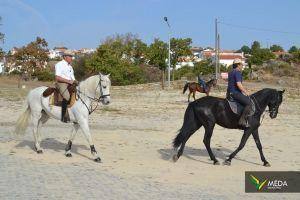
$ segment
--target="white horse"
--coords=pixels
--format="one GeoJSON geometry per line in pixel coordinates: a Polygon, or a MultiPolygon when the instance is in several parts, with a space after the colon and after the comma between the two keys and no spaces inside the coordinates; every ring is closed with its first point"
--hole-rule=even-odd
{"type": "MultiPolygon", "coordinates": [[[[72,156],[71,151],[72,141],[74,140],[79,127],[81,128],[85,137],[90,145],[91,153],[93,157],[96,162],[102,162],[94,146],[92,138],[90,133],[88,119],[89,121],[89,115],[93,112],[95,108],[92,108],[92,102],[102,102],[102,104],[106,105],[110,103],[110,87],[111,83],[108,75],[102,75],[101,73],[98,75],[94,75],[79,83],[77,87],[77,93],[78,99],[71,108],[68,108],[70,119],[74,126],[67,145],[65,150],[65,154],[68,158],[72,156]]],[[[41,139],[41,135],[39,131],[40,126],[46,122],[51,117],[60,120],[61,118],[61,107],[49,105],[49,101],[50,97],[43,97],[42,93],[46,90],[47,87],[39,87],[32,90],[28,93],[27,100],[27,108],[25,112],[21,115],[17,121],[15,132],[18,135],[24,135],[29,122],[30,116],[33,126],[33,132],[35,143],[35,148],[38,153],[43,153],[42,149],[40,146],[41,139]]]]}

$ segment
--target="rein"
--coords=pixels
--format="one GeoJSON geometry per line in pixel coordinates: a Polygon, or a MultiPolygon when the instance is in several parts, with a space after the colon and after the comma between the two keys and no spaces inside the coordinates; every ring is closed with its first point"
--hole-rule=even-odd
{"type": "Polygon", "coordinates": [[[261,125],[263,121],[266,113],[269,112],[270,114],[270,111],[269,110],[265,110],[263,111],[260,106],[258,102],[254,96],[252,95],[249,97],[252,98],[255,102],[257,104],[258,108],[261,112],[262,113],[262,117],[260,121],[260,123],[261,125]]]}

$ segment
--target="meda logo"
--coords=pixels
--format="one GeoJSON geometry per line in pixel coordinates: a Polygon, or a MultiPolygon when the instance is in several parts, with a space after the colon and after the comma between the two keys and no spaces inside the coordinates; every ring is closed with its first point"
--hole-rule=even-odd
{"type": "Polygon", "coordinates": [[[250,175],[250,179],[251,181],[255,186],[258,192],[259,191],[260,191],[263,187],[267,181],[267,179],[263,181],[259,181],[259,179],[252,175],[250,175]]]}
{"type": "Polygon", "coordinates": [[[280,189],[279,190],[285,187],[288,187],[288,185],[287,181],[279,180],[272,180],[272,181],[270,180],[267,185],[268,190],[269,189],[274,189],[272,190],[276,189],[280,189]]]}

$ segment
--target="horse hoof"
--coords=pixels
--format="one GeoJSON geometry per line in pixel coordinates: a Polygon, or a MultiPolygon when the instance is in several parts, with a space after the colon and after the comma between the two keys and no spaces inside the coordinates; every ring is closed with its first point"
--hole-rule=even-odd
{"type": "Polygon", "coordinates": [[[42,154],[44,152],[41,150],[37,150],[38,155],[39,154],[42,154]]]}
{"type": "Polygon", "coordinates": [[[96,158],[93,160],[98,163],[101,163],[101,161],[100,157],[96,158]]]}
{"type": "Polygon", "coordinates": [[[265,162],[263,166],[267,167],[271,167],[271,165],[267,162],[265,162]]]}
{"type": "Polygon", "coordinates": [[[219,161],[216,160],[216,162],[215,160],[213,164],[216,165],[220,165],[219,161]]]}
{"type": "Polygon", "coordinates": [[[72,157],[72,154],[70,153],[66,153],[65,156],[68,157],[72,157]]]}
{"type": "Polygon", "coordinates": [[[225,165],[230,166],[231,165],[231,161],[227,160],[226,160],[222,163],[225,165]]]}
{"type": "Polygon", "coordinates": [[[175,162],[179,159],[177,155],[174,155],[173,158],[173,162],[175,162]]]}

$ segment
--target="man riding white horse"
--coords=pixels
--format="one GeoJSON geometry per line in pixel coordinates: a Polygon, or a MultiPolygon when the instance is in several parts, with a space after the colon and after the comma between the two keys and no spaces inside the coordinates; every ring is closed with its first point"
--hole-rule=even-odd
{"type": "Polygon", "coordinates": [[[69,122],[69,120],[66,116],[66,112],[68,103],[70,99],[70,94],[68,90],[68,87],[74,83],[74,84],[78,84],[78,83],[75,79],[73,68],[71,65],[73,54],[71,51],[66,50],[63,54],[63,60],[59,62],[55,65],[55,75],[56,87],[59,91],[63,98],[62,104],[61,121],[64,122],[69,122]]]}

